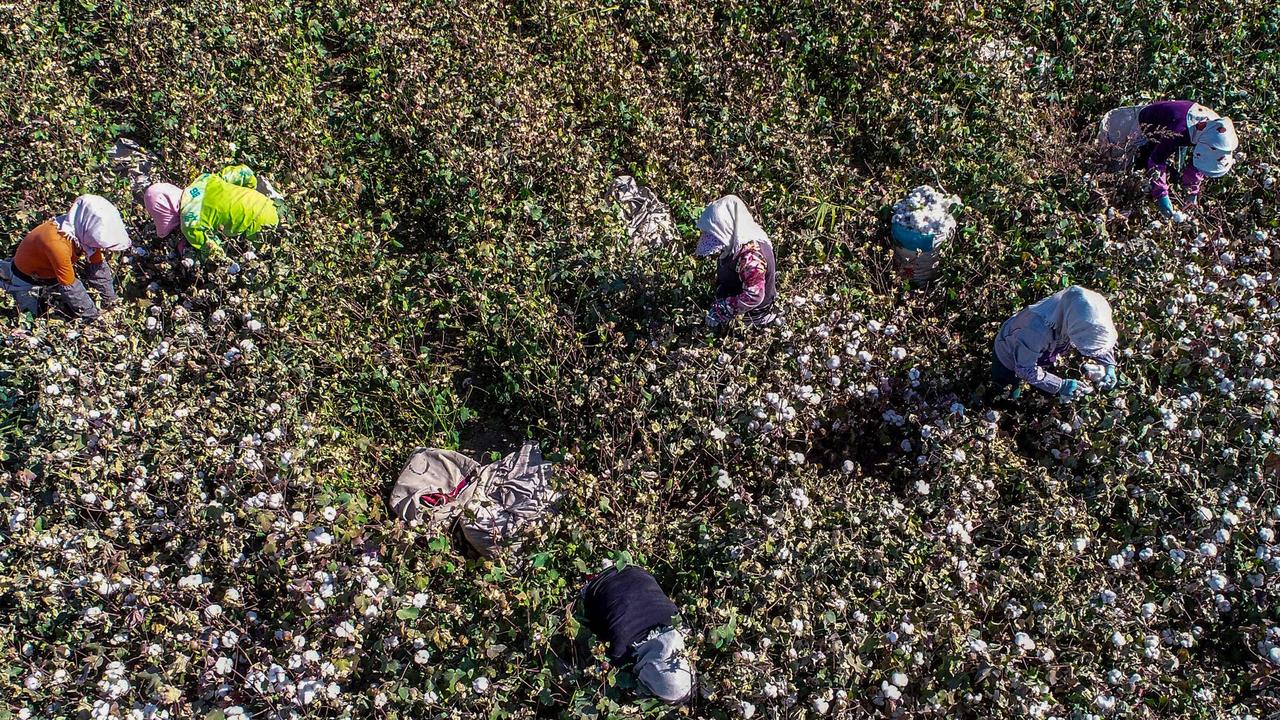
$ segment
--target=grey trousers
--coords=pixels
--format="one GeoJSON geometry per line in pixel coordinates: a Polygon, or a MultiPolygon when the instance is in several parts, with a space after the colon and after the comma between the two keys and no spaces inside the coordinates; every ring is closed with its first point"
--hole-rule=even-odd
{"type": "Polygon", "coordinates": [[[82,263],[80,275],[72,285],[66,286],[57,283],[50,285],[33,285],[12,274],[10,261],[2,261],[0,265],[0,283],[13,297],[20,312],[30,312],[33,316],[39,315],[46,298],[52,298],[55,307],[60,311],[76,319],[89,320],[96,319],[100,314],[99,308],[87,291],[86,285],[93,288],[101,295],[104,307],[117,303],[118,297],[115,291],[113,273],[107,263],[82,263]]]}

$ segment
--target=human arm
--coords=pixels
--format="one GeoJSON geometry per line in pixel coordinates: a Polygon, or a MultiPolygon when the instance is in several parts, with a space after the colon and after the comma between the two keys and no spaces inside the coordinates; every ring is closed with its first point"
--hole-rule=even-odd
{"type": "Polygon", "coordinates": [[[1195,167],[1193,163],[1188,163],[1181,176],[1181,184],[1188,196],[1188,204],[1194,204],[1199,196],[1204,182],[1207,176],[1201,171],[1195,167]]]}
{"type": "Polygon", "coordinates": [[[1146,166],[1150,183],[1150,190],[1152,197],[1158,200],[1169,196],[1168,162],[1179,146],[1177,138],[1165,138],[1159,142],[1151,152],[1147,160],[1146,166]]]}
{"type": "Polygon", "coordinates": [[[94,320],[100,315],[100,311],[96,304],[90,296],[82,281],[78,279],[68,285],[60,284],[55,287],[55,293],[61,304],[61,309],[73,318],[86,321],[94,320]]]}
{"type": "Polygon", "coordinates": [[[717,300],[709,311],[707,319],[708,324],[713,326],[725,323],[734,316],[754,309],[762,303],[766,294],[768,268],[766,260],[758,245],[753,244],[742,249],[738,254],[736,270],[744,288],[739,294],[717,300]]]}
{"type": "Polygon", "coordinates": [[[1037,318],[1023,324],[1004,338],[1006,357],[1012,356],[1012,369],[1019,378],[1046,393],[1055,394],[1059,392],[1064,379],[1045,369],[1041,364],[1041,358],[1054,349],[1057,344],[1054,339],[1052,329],[1037,318]]]}

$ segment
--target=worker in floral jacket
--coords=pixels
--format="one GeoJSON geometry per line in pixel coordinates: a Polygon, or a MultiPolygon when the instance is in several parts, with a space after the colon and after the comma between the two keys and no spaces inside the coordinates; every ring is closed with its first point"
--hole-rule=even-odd
{"type": "Polygon", "coordinates": [[[739,316],[756,325],[768,325],[776,319],[773,307],[776,297],[776,265],[772,244],[763,230],[756,222],[744,202],[735,195],[727,195],[708,205],[697,222],[701,235],[695,251],[698,257],[717,257],[716,299],[706,317],[706,323],[712,327],[722,326],[739,316]]]}
{"type": "Polygon", "coordinates": [[[110,201],[98,195],[82,195],[75,200],[67,212],[41,224],[27,234],[19,244],[12,259],[0,261],[0,283],[13,297],[20,312],[38,315],[42,308],[42,296],[53,300],[56,308],[74,318],[87,321],[97,318],[101,312],[85,286],[92,288],[100,295],[104,308],[117,303],[113,274],[104,253],[128,250],[131,242],[119,211],[110,201]]]}
{"type": "Polygon", "coordinates": [[[1169,100],[1138,106],[1121,107],[1110,112],[1103,118],[1099,132],[1099,141],[1110,150],[1113,157],[1130,161],[1146,170],[1150,179],[1150,192],[1162,214],[1176,220],[1183,219],[1170,198],[1169,165],[1180,150],[1190,148],[1191,157],[1182,170],[1180,183],[1187,196],[1183,209],[1193,207],[1198,201],[1205,179],[1223,177],[1233,167],[1239,142],[1231,119],[1220,116],[1211,109],[1189,100],[1169,100]]]}
{"type": "Polygon", "coordinates": [[[227,167],[217,174],[201,174],[185,191],[167,183],[154,183],[143,192],[143,203],[159,237],[166,237],[179,226],[187,243],[204,258],[221,254],[218,238],[241,237],[252,240],[262,229],[279,225],[282,198],[265,178],[243,165],[227,167]]]}

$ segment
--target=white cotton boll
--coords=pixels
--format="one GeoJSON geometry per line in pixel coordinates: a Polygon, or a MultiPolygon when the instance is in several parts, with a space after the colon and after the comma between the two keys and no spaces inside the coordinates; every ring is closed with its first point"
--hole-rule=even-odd
{"type": "Polygon", "coordinates": [[[1124,635],[1118,631],[1116,631],[1111,635],[1110,642],[1117,648],[1125,646],[1128,641],[1124,635]]]}
{"type": "Polygon", "coordinates": [[[1077,538],[1072,541],[1072,547],[1077,554],[1081,554],[1086,550],[1088,543],[1088,538],[1077,538]]]}
{"type": "Polygon", "coordinates": [[[1092,382],[1101,382],[1105,377],[1105,367],[1099,364],[1093,363],[1085,363],[1083,367],[1087,378],[1092,382]]]}
{"type": "Polygon", "coordinates": [[[472,684],[473,690],[478,694],[484,694],[490,689],[490,681],[487,677],[481,676],[475,679],[472,684]]]}
{"type": "Polygon", "coordinates": [[[895,686],[886,681],[882,681],[881,686],[881,695],[887,700],[897,700],[901,698],[901,691],[895,686]]]}
{"type": "Polygon", "coordinates": [[[901,671],[892,673],[890,680],[891,684],[899,688],[905,688],[909,682],[908,676],[901,671]]]}
{"type": "Polygon", "coordinates": [[[811,702],[811,706],[817,715],[825,715],[828,711],[830,705],[828,701],[822,698],[814,698],[811,702]]]}
{"type": "Polygon", "coordinates": [[[1036,644],[1030,636],[1024,632],[1019,632],[1015,634],[1014,639],[1015,645],[1022,650],[1028,652],[1033,650],[1036,648],[1036,644]]]}
{"type": "Polygon", "coordinates": [[[834,355],[829,357],[827,361],[827,368],[834,370],[840,367],[842,362],[840,357],[838,355],[834,355]]]}

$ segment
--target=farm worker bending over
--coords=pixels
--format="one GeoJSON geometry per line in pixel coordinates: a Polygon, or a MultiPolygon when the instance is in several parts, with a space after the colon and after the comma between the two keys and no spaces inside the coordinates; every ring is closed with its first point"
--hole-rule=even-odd
{"type": "Polygon", "coordinates": [[[1150,178],[1150,191],[1163,215],[1177,219],[1169,192],[1169,164],[1175,153],[1183,148],[1191,148],[1191,162],[1182,170],[1181,183],[1188,195],[1187,207],[1197,202],[1205,177],[1215,178],[1225,176],[1235,163],[1234,153],[1238,146],[1238,139],[1232,121],[1201,105],[1188,100],[1170,100],[1139,106],[1123,107],[1110,112],[1103,118],[1099,133],[1099,141],[1113,148],[1118,156],[1131,158],[1146,169],[1150,178]]]}
{"type": "Polygon", "coordinates": [[[995,383],[1001,387],[1017,384],[1020,379],[1047,393],[1070,397],[1080,392],[1081,384],[1075,380],[1065,380],[1047,370],[1059,356],[1074,346],[1082,355],[1098,360],[1105,367],[1105,373],[1098,383],[1100,390],[1110,390],[1117,384],[1115,351],[1118,335],[1112,319],[1112,310],[1106,299],[1096,292],[1077,286],[1072,286],[1024,309],[1004,323],[995,340],[992,372],[995,383]]]}
{"type": "Polygon", "coordinates": [[[607,657],[617,666],[630,665],[639,684],[652,695],[670,704],[681,704],[690,698],[693,686],[693,669],[686,655],[683,635],[671,626],[679,610],[663,591],[651,574],[636,566],[628,566],[621,570],[610,568],[589,580],[582,592],[586,621],[593,634],[608,644],[607,657]]]}
{"type": "Polygon", "coordinates": [[[86,289],[86,283],[101,295],[103,306],[109,307],[117,302],[113,274],[104,257],[104,251],[122,251],[130,248],[131,242],[118,209],[105,198],[95,195],[82,195],[74,201],[67,213],[41,224],[27,234],[19,244],[12,259],[0,262],[0,282],[13,296],[20,312],[40,314],[42,294],[47,290],[58,300],[62,311],[77,319],[94,320],[101,312],[86,289]],[[76,265],[82,258],[80,279],[76,273],[76,265]]]}
{"type": "Polygon", "coordinates": [[[447,532],[458,532],[477,553],[485,557],[493,557],[503,548],[518,548],[520,534],[543,519],[559,495],[551,486],[552,465],[544,462],[539,447],[533,443],[525,443],[520,450],[484,467],[465,455],[449,450],[420,448],[414,452],[391,491],[390,502],[392,509],[405,521],[419,520],[447,532]]]}
{"type": "Polygon", "coordinates": [[[167,183],[154,183],[143,192],[143,203],[154,224],[157,235],[162,239],[180,226],[187,243],[204,257],[221,253],[217,237],[242,236],[250,240],[264,228],[276,226],[280,220],[279,209],[282,198],[271,186],[265,177],[258,176],[245,165],[227,167],[217,174],[202,174],[185,191],[167,183]]]}
{"type": "Polygon", "coordinates": [[[712,327],[721,326],[740,314],[756,325],[768,325],[777,317],[771,310],[776,297],[776,266],[772,245],[765,233],[753,218],[743,201],[734,195],[727,195],[708,205],[696,223],[701,233],[695,252],[700,257],[717,256],[716,300],[706,317],[707,324],[712,327]]]}

